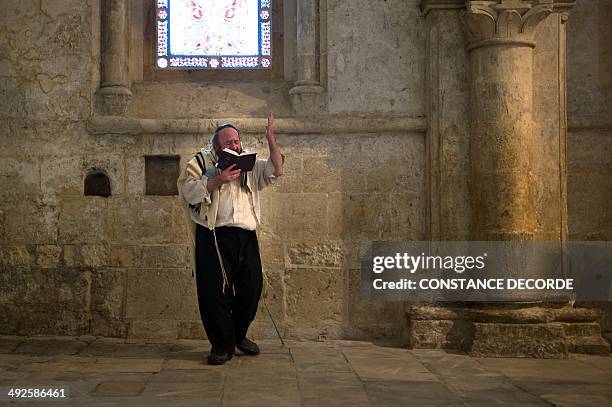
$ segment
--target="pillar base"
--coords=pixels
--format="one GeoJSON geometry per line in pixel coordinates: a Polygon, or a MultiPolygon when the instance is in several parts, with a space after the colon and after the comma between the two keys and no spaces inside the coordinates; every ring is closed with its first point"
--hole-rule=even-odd
{"type": "Polygon", "coordinates": [[[322,98],[323,88],[314,81],[314,84],[297,82],[295,87],[292,88],[289,92],[290,98],[295,114],[299,116],[307,116],[320,114],[322,106],[322,98]]]}
{"type": "Polygon", "coordinates": [[[407,311],[407,324],[404,334],[404,341],[411,348],[455,349],[466,351],[472,356],[487,357],[567,358],[568,353],[610,354],[610,345],[603,339],[599,323],[600,313],[596,310],[585,308],[574,308],[568,304],[554,304],[528,303],[518,304],[508,303],[491,305],[485,304],[475,304],[468,306],[460,306],[412,305],[407,311]]]}
{"type": "Polygon", "coordinates": [[[105,87],[101,87],[96,94],[96,109],[101,115],[116,116],[124,115],[127,111],[130,100],[132,96],[132,92],[127,88],[123,86],[109,86],[105,87]]]}

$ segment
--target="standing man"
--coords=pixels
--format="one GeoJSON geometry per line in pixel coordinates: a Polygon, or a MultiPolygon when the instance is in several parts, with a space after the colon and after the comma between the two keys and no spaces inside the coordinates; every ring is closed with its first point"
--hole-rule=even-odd
{"type": "Polygon", "coordinates": [[[262,270],[257,238],[255,230],[261,219],[259,191],[271,184],[283,173],[283,159],[276,141],[273,125],[273,114],[269,112],[266,133],[269,150],[269,159],[257,159],[252,171],[243,173],[233,165],[223,170],[217,169],[218,151],[228,148],[239,154],[243,152],[238,129],[230,124],[223,124],[216,129],[211,141],[211,149],[201,149],[189,162],[177,182],[178,190],[190,219],[192,240],[195,245],[195,268],[199,308],[204,327],[212,347],[208,360],[209,364],[220,365],[231,359],[236,348],[248,355],[259,355],[259,347],[246,337],[247,331],[255,316],[262,289],[262,270]]]}

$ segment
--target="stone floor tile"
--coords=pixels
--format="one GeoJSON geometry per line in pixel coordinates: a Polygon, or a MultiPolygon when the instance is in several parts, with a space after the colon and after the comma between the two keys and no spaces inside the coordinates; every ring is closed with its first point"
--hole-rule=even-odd
{"type": "Polygon", "coordinates": [[[373,350],[355,347],[341,349],[344,355],[352,368],[360,378],[362,380],[395,380],[418,381],[437,381],[436,377],[428,370],[411,354],[404,350],[399,352],[395,350],[387,352],[379,349],[373,350]]]}
{"type": "Polygon", "coordinates": [[[21,337],[1,335],[0,338],[0,354],[5,354],[12,353],[19,345],[25,341],[25,338],[21,337]]]}
{"type": "Polygon", "coordinates": [[[162,368],[164,363],[164,359],[158,359],[104,358],[95,358],[95,362],[91,363],[88,363],[81,367],[81,372],[90,373],[110,373],[114,372],[119,373],[134,373],[159,372],[162,368]]]}
{"type": "Polygon", "coordinates": [[[577,360],[583,363],[601,370],[605,371],[612,372],[612,356],[609,355],[607,356],[585,355],[581,354],[574,354],[570,355],[570,359],[577,360]]]}
{"type": "Polygon", "coordinates": [[[297,376],[300,388],[311,388],[334,387],[363,387],[362,383],[358,376],[353,372],[320,372],[298,371],[297,376]]]}
{"type": "Polygon", "coordinates": [[[170,350],[171,353],[176,352],[190,351],[204,349],[210,350],[211,346],[207,340],[178,340],[172,344],[170,350]]]}
{"type": "Polygon", "coordinates": [[[202,400],[202,405],[207,405],[205,401],[211,401],[215,403],[220,402],[223,392],[223,381],[214,381],[210,382],[189,382],[185,383],[177,382],[148,382],[141,396],[147,398],[159,398],[169,400],[191,398],[197,398],[202,400]]]}
{"type": "Polygon", "coordinates": [[[256,342],[260,349],[260,353],[265,355],[266,354],[289,354],[290,350],[288,346],[277,341],[273,340],[260,340],[256,342]]]}
{"type": "Polygon", "coordinates": [[[554,405],[596,405],[601,406],[608,405],[612,405],[612,382],[596,384],[597,383],[591,383],[563,381],[529,380],[517,380],[516,384],[530,393],[536,395],[540,398],[554,405]]]}
{"type": "Polygon", "coordinates": [[[453,353],[449,354],[443,351],[435,352],[410,352],[448,388],[461,397],[463,401],[470,405],[548,405],[536,395],[531,394],[511,383],[510,379],[500,373],[488,371],[476,361],[466,356],[453,353]]]}
{"type": "Polygon", "coordinates": [[[221,407],[221,400],[209,399],[203,399],[196,397],[191,398],[185,397],[178,398],[164,397],[143,397],[142,395],[131,397],[88,397],[73,399],[63,404],[58,404],[58,406],[93,407],[121,406],[132,407],[221,407]]]}
{"type": "Polygon", "coordinates": [[[327,406],[331,405],[336,406],[369,406],[370,403],[362,383],[354,372],[324,372],[302,371],[298,373],[298,380],[302,404],[304,407],[327,406]]]}
{"type": "Polygon", "coordinates": [[[271,371],[247,372],[231,369],[224,372],[225,378],[224,385],[226,389],[241,391],[239,389],[269,389],[274,391],[280,388],[297,388],[297,377],[295,372],[291,375],[284,373],[278,375],[271,371]]]}
{"type": "Polygon", "coordinates": [[[299,346],[295,348],[290,348],[291,355],[295,364],[296,370],[322,371],[345,372],[353,371],[338,348],[320,347],[313,347],[299,346]]]}
{"type": "MultiPolygon", "coordinates": [[[[197,357],[189,360],[185,359],[170,359],[165,361],[164,365],[164,369],[179,370],[192,370],[207,369],[211,368],[206,361],[206,356],[202,355],[198,355],[197,357]]],[[[228,363],[232,363],[231,359],[228,363]]]]}
{"type": "Polygon", "coordinates": [[[369,407],[376,404],[371,403],[362,386],[358,389],[354,388],[324,389],[319,390],[315,389],[300,389],[301,406],[306,407],[321,407],[336,406],[359,407],[369,407]]]}
{"type": "Polygon", "coordinates": [[[489,370],[498,371],[513,380],[551,380],[575,382],[598,383],[612,383],[610,375],[603,371],[580,361],[571,359],[566,360],[552,359],[529,359],[507,358],[493,358],[489,359],[481,358],[475,358],[476,361],[489,370]]]}
{"type": "Polygon", "coordinates": [[[99,397],[102,396],[106,397],[110,396],[115,397],[138,396],[143,392],[146,383],[141,381],[105,381],[97,384],[97,385],[90,393],[91,396],[99,397]]]}
{"type": "Polygon", "coordinates": [[[116,349],[119,344],[115,342],[100,341],[96,340],[80,350],[78,355],[87,357],[89,356],[93,357],[98,356],[112,356],[116,349]]]}
{"type": "Polygon", "coordinates": [[[210,369],[186,370],[163,369],[159,372],[155,373],[150,376],[149,382],[154,383],[158,382],[159,383],[213,383],[220,386],[223,382],[224,378],[224,372],[218,369],[213,369],[216,367],[211,365],[210,369]]]}
{"type": "Polygon", "coordinates": [[[28,383],[26,379],[30,373],[30,372],[13,369],[10,370],[6,369],[0,368],[0,386],[5,386],[9,384],[24,383],[28,383]]]}
{"type": "Polygon", "coordinates": [[[20,343],[20,344],[12,353],[19,354],[40,356],[55,355],[74,355],[80,352],[84,348],[88,346],[88,342],[77,340],[70,338],[61,338],[31,337],[20,343]]]}
{"type": "Polygon", "coordinates": [[[142,358],[146,359],[155,358],[165,358],[170,351],[172,344],[166,343],[161,344],[117,344],[114,348],[113,353],[108,355],[111,357],[121,357],[142,358]]]}
{"type": "Polygon", "coordinates": [[[0,370],[28,370],[29,365],[47,363],[54,358],[51,356],[31,356],[12,354],[0,354],[0,370]]]}
{"type": "MultiPolygon", "coordinates": [[[[563,405],[568,406],[612,405],[612,371],[609,357],[573,355],[567,360],[495,359],[473,358],[463,353],[438,350],[409,350],[367,342],[334,341],[318,342],[288,340],[285,346],[273,339],[259,341],[262,354],[255,357],[238,354],[224,366],[210,366],[205,362],[210,346],[207,341],[189,340],[148,344],[146,340],[125,341],[121,339],[95,338],[53,338],[31,341],[27,338],[4,338],[6,343],[20,343],[21,353],[0,353],[0,385],[67,386],[71,397],[62,401],[45,400],[45,406],[192,406],[352,406],[515,406],[563,405]],[[51,344],[55,352],[40,352],[42,342],[51,344]]],[[[14,405],[32,405],[30,401],[18,400],[14,405]]],[[[11,346],[7,345],[4,350],[12,352],[11,346]]]]}
{"type": "Polygon", "coordinates": [[[276,386],[265,386],[245,387],[236,382],[234,386],[226,382],[223,392],[222,406],[227,407],[236,407],[240,406],[251,407],[266,406],[275,407],[279,407],[283,406],[290,407],[300,406],[300,394],[296,384],[295,386],[280,385],[276,386]]]}
{"type": "Polygon", "coordinates": [[[277,376],[286,375],[295,376],[295,367],[292,359],[290,355],[282,354],[269,354],[265,355],[254,356],[238,355],[233,357],[234,363],[232,366],[240,372],[238,373],[247,375],[252,374],[273,374],[277,376]]]}
{"type": "Polygon", "coordinates": [[[465,405],[458,396],[445,387],[442,383],[429,381],[364,381],[365,390],[372,404],[376,406],[462,406],[465,405]]]}

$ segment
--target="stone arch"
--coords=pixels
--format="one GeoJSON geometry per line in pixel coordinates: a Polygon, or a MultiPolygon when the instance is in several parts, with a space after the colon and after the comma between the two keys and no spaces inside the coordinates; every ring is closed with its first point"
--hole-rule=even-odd
{"type": "Polygon", "coordinates": [[[104,170],[96,168],[91,168],[87,173],[85,177],[84,184],[84,196],[96,196],[107,197],[111,196],[111,187],[110,180],[107,174],[104,170]]]}

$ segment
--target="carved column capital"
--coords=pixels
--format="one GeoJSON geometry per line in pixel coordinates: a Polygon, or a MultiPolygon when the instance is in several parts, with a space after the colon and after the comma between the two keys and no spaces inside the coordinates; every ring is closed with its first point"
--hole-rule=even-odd
{"type": "Polygon", "coordinates": [[[478,1],[466,1],[466,8],[464,13],[463,24],[468,43],[468,50],[482,46],[502,44],[513,44],[534,47],[535,43],[533,39],[536,26],[555,10],[555,2],[550,0],[480,0],[478,1]]]}

